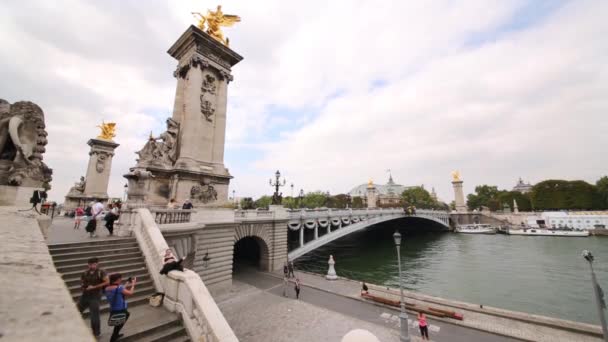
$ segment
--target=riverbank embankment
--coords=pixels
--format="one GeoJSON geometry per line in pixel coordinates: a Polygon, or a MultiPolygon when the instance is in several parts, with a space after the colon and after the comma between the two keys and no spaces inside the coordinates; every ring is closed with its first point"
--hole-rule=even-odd
{"type": "MultiPolygon", "coordinates": [[[[406,302],[414,304],[418,307],[426,307],[431,306],[438,309],[455,311],[464,315],[463,321],[453,319],[428,316],[430,321],[434,320],[441,321],[470,328],[528,341],[550,342],[561,341],[578,341],[582,342],[601,341],[602,331],[600,326],[514,311],[468,303],[431,296],[409,291],[404,291],[406,302]]],[[[313,273],[298,271],[297,275],[304,285],[335,294],[376,305],[383,305],[366,300],[361,297],[361,282],[341,277],[332,281],[326,280],[323,276],[313,273]]],[[[399,300],[399,290],[382,286],[367,283],[370,294],[387,298],[393,300],[399,300]]],[[[386,306],[386,307],[398,312],[398,308],[386,306]]],[[[416,318],[413,315],[410,319],[416,318]]]]}

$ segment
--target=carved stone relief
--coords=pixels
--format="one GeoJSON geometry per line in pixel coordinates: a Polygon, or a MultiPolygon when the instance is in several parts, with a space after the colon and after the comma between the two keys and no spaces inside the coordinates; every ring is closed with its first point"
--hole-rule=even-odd
{"type": "Polygon", "coordinates": [[[103,173],[105,169],[106,160],[108,159],[109,155],[108,153],[104,152],[97,152],[96,171],[99,173],[103,173]]]}
{"type": "Polygon", "coordinates": [[[190,198],[195,201],[198,201],[202,203],[206,203],[217,200],[217,192],[214,188],[212,184],[207,184],[201,183],[200,185],[196,185],[191,188],[190,194],[190,198]]]}
{"type": "Polygon", "coordinates": [[[11,104],[4,100],[0,99],[0,185],[20,185],[36,187],[46,186],[51,187],[47,184],[51,181],[52,171],[42,160],[47,142],[43,111],[38,105],[28,101],[22,101],[11,104]]]}
{"type": "Polygon", "coordinates": [[[215,109],[210,101],[204,99],[204,95],[203,94],[200,96],[201,100],[201,112],[202,114],[208,122],[212,122],[211,116],[212,117],[215,111],[215,109]]]}
{"type": "Polygon", "coordinates": [[[174,165],[177,157],[177,140],[179,129],[179,123],[170,118],[166,120],[167,130],[155,138],[151,133],[148,141],[140,151],[136,152],[139,156],[137,163],[137,167],[154,166],[169,168],[174,165]]]}
{"type": "Polygon", "coordinates": [[[216,80],[212,75],[208,74],[204,77],[201,88],[202,93],[208,93],[214,95],[215,95],[216,89],[217,88],[216,84],[216,80]]]}

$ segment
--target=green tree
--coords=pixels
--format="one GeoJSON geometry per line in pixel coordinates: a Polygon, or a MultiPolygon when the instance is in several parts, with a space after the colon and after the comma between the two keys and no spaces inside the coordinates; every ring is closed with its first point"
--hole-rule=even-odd
{"type": "Polygon", "coordinates": [[[257,208],[263,209],[264,208],[268,208],[271,203],[272,203],[272,199],[270,196],[264,195],[257,199],[254,203],[254,207],[257,208]]]}
{"type": "Polygon", "coordinates": [[[535,209],[544,210],[572,210],[576,209],[581,210],[597,209],[602,207],[602,203],[601,196],[596,187],[584,181],[546,180],[535,185],[532,190],[531,195],[532,204],[535,209]]]}
{"type": "Polygon", "coordinates": [[[354,197],[353,196],[351,205],[353,209],[365,208],[365,204],[363,198],[361,197],[354,197]]]}
{"type": "Polygon", "coordinates": [[[248,210],[253,209],[255,208],[253,199],[250,197],[246,197],[241,199],[241,208],[244,210],[248,210]]]}
{"type": "Polygon", "coordinates": [[[608,209],[608,176],[602,176],[596,183],[596,188],[600,203],[599,204],[601,205],[599,205],[601,209],[608,209]]]}
{"type": "Polygon", "coordinates": [[[314,192],[310,192],[305,195],[302,201],[303,207],[311,209],[324,207],[327,205],[328,199],[327,194],[321,191],[316,191],[314,192]]]}
{"type": "Polygon", "coordinates": [[[298,207],[298,199],[293,197],[288,197],[290,196],[283,198],[282,203],[283,206],[290,209],[294,209],[298,207]]]}
{"type": "Polygon", "coordinates": [[[483,205],[494,211],[498,210],[501,206],[498,198],[499,192],[497,186],[481,185],[475,187],[475,193],[467,195],[467,205],[469,210],[480,209],[483,205]]]}
{"type": "Polygon", "coordinates": [[[517,203],[519,211],[531,211],[532,207],[530,198],[530,194],[524,194],[518,191],[504,191],[499,193],[498,197],[498,201],[501,205],[508,204],[511,209],[514,209],[513,201],[515,200],[517,203]]]}
{"type": "Polygon", "coordinates": [[[441,205],[436,201],[434,200],[429,192],[422,187],[417,186],[405,190],[401,195],[401,204],[406,207],[413,206],[419,209],[438,209],[441,205]]]}

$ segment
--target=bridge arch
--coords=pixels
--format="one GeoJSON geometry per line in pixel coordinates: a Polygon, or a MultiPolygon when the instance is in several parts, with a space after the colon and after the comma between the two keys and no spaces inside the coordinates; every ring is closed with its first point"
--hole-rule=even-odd
{"type": "MultiPolygon", "coordinates": [[[[384,222],[399,220],[410,218],[415,218],[430,221],[441,226],[445,230],[449,229],[449,214],[446,212],[420,211],[414,215],[409,216],[401,212],[394,212],[377,216],[373,215],[367,216],[362,219],[352,220],[343,220],[339,229],[333,230],[329,229],[327,234],[319,237],[315,233],[315,239],[304,244],[302,238],[300,247],[288,252],[288,260],[294,260],[305,254],[333,241],[384,222]]],[[[310,218],[305,221],[303,220],[303,224],[298,225],[295,221],[288,222],[288,229],[294,230],[299,229],[316,229],[310,222],[310,218]],[[309,222],[308,226],[305,222],[309,222]]]]}
{"type": "Polygon", "coordinates": [[[239,226],[235,231],[233,257],[233,272],[237,271],[238,267],[245,265],[258,267],[261,270],[268,271],[270,266],[270,248],[271,244],[266,230],[257,225],[246,225],[242,226],[239,226]]]}

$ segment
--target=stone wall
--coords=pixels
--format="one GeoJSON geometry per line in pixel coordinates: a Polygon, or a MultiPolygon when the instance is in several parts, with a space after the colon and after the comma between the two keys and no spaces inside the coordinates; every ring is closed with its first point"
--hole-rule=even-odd
{"type": "Polygon", "coordinates": [[[96,341],[78,312],[60,274],[56,271],[42,233],[38,225],[35,215],[30,212],[26,214],[18,213],[14,207],[0,207],[0,221],[2,225],[0,232],[0,274],[0,286],[2,290],[0,294],[0,324],[2,341],[38,341],[42,339],[46,341],[96,341]]]}
{"type": "Polygon", "coordinates": [[[194,264],[194,269],[208,286],[217,286],[230,285],[232,280],[232,269],[234,248],[235,240],[234,236],[237,223],[212,223],[206,224],[204,228],[198,231],[196,236],[197,244],[196,258],[194,264]],[[203,259],[206,254],[209,259],[207,263],[203,259]]]}

